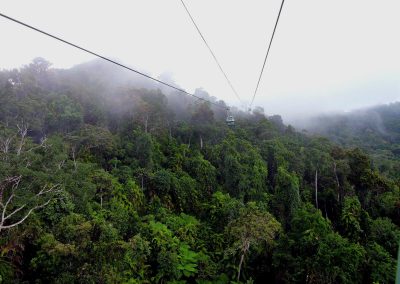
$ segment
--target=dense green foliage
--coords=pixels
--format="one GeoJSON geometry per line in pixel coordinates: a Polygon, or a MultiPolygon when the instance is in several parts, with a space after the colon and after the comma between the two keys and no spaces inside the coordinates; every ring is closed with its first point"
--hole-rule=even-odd
{"type": "Polygon", "coordinates": [[[308,123],[307,128],[310,131],[327,137],[331,140],[340,144],[346,147],[359,147],[371,155],[372,160],[381,173],[391,177],[400,178],[400,102],[395,102],[387,105],[383,105],[339,115],[327,115],[313,119],[308,123]]]}
{"type": "MultiPolygon", "coordinates": [[[[19,70],[0,72],[0,191],[1,210],[7,209],[0,223],[0,283],[319,283],[394,283],[398,242],[400,237],[400,184],[396,177],[381,174],[364,152],[358,149],[342,148],[324,138],[309,137],[283,125],[278,116],[267,118],[259,108],[251,114],[236,113],[237,125],[230,129],[224,123],[225,111],[174,93],[167,93],[152,85],[145,86],[124,79],[126,75],[109,68],[107,64],[95,62],[64,70],[51,69],[46,61],[39,59],[19,70]],[[20,224],[10,227],[28,214],[31,208],[36,209],[20,224]]],[[[198,90],[199,95],[212,99],[204,91],[198,90]]]]}

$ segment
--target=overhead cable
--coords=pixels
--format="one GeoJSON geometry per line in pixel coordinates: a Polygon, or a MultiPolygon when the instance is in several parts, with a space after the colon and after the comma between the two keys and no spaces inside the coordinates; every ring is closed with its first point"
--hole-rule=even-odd
{"type": "Polygon", "coordinates": [[[240,97],[223,69],[216,56],[207,42],[205,38],[199,28],[190,12],[185,4],[183,0],[180,0],[183,6],[191,20],[194,26],[205,44],[212,56],[214,60],[218,66],[221,72],[224,76],[233,92],[240,102],[240,103],[244,104],[243,103],[240,97]]]}
{"type": "Polygon", "coordinates": [[[190,93],[182,89],[148,75],[134,69],[118,62],[82,47],[61,38],[46,32],[16,19],[0,13],[0,16],[14,22],[33,30],[40,33],[57,40],[71,46],[90,54],[109,62],[128,70],[138,74],[161,84],[169,87],[187,95],[191,96],[195,98],[209,103],[218,107],[226,109],[227,107],[205,99],[190,93]]]}
{"type": "Polygon", "coordinates": [[[274,28],[269,44],[265,58],[263,64],[258,80],[254,94],[250,104],[250,110],[253,103],[258,90],[258,89],[262,76],[266,63],[270,50],[273,40],[275,33],[279,20],[284,3],[284,0],[282,0],[282,1],[278,15],[276,21],[274,28]]]}

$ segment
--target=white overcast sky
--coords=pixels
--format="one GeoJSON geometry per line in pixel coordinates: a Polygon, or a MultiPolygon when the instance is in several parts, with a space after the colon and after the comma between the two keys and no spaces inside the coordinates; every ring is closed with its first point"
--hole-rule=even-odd
{"type": "MultiPolygon", "coordinates": [[[[326,111],[345,110],[394,101],[400,99],[400,0],[286,0],[255,104],[263,106],[268,114],[280,113],[290,120],[299,114],[308,114],[326,111]]],[[[25,22],[106,56],[118,59],[125,63],[156,76],[167,73],[182,87],[192,92],[198,87],[202,87],[212,95],[235,105],[239,104],[188,17],[179,0],[84,1],[80,0],[57,1],[51,0],[0,0],[0,12],[25,22]]],[[[186,4],[242,99],[247,102],[251,100],[281,1],[276,0],[185,0],[186,4]]],[[[0,17],[0,68],[19,67],[30,62],[34,57],[41,56],[52,62],[55,67],[66,68],[94,58],[0,17]]]]}

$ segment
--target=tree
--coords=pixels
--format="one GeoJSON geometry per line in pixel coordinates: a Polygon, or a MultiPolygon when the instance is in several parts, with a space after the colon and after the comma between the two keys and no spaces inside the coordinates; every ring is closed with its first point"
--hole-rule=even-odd
{"type": "Polygon", "coordinates": [[[230,222],[227,227],[227,233],[234,241],[231,249],[234,252],[239,252],[240,256],[237,272],[237,282],[239,282],[243,263],[246,255],[249,253],[251,246],[256,246],[262,244],[264,241],[267,245],[271,245],[274,241],[276,235],[280,229],[280,225],[270,213],[259,211],[254,204],[248,204],[248,206],[241,210],[238,218],[230,222]]]}
{"type": "MultiPolygon", "coordinates": [[[[47,139],[43,138],[39,144],[32,143],[28,136],[28,124],[22,123],[17,125],[18,130],[16,136],[10,136],[1,139],[3,143],[2,161],[0,159],[0,231],[12,228],[22,223],[35,211],[46,206],[61,193],[63,187],[58,183],[53,183],[48,180],[42,183],[39,177],[43,175],[43,166],[40,159],[37,159],[36,155],[43,151],[43,157],[48,151],[50,146],[46,143],[47,139]],[[38,181],[36,184],[28,181],[36,177],[38,181]]],[[[11,131],[6,134],[11,135],[11,131]]],[[[52,167],[51,162],[48,167],[52,167]]]]}
{"type": "Polygon", "coordinates": [[[83,121],[83,117],[81,107],[72,100],[72,99],[65,95],[53,94],[53,97],[51,101],[48,106],[48,111],[46,119],[46,132],[65,132],[67,133],[79,129],[83,121]]]}
{"type": "Polygon", "coordinates": [[[276,211],[278,216],[282,223],[289,224],[296,210],[300,205],[299,182],[297,176],[286,171],[283,167],[279,167],[276,179],[275,192],[273,199],[273,207],[276,211]]]}
{"type": "Polygon", "coordinates": [[[195,156],[185,159],[184,167],[187,172],[199,183],[204,191],[209,193],[213,193],[215,187],[216,181],[216,170],[214,166],[200,154],[195,155],[195,156]]]}
{"type": "Polygon", "coordinates": [[[291,223],[291,228],[286,237],[280,239],[278,247],[274,255],[274,265],[280,269],[281,273],[279,280],[292,283],[358,283],[362,281],[362,276],[359,272],[363,265],[366,253],[364,248],[360,245],[351,242],[337,233],[333,232],[330,222],[323,217],[320,211],[310,204],[305,204],[305,206],[296,211],[291,223]]]}
{"type": "Polygon", "coordinates": [[[260,198],[267,190],[267,180],[268,172],[266,164],[256,149],[247,141],[242,139],[238,139],[234,137],[227,137],[221,144],[217,146],[213,155],[213,162],[217,165],[220,177],[224,183],[226,190],[234,197],[246,200],[255,200],[260,198]]]}
{"type": "Polygon", "coordinates": [[[344,235],[350,239],[357,242],[360,239],[362,231],[360,223],[361,223],[361,218],[362,210],[361,205],[357,197],[346,197],[344,201],[344,205],[342,210],[341,219],[341,224],[343,228],[344,235]]]}
{"type": "Polygon", "coordinates": [[[61,192],[61,188],[59,184],[53,185],[45,185],[35,194],[32,193],[27,195],[22,188],[21,190],[20,183],[23,176],[12,176],[4,179],[0,184],[0,232],[4,230],[12,228],[19,225],[25,221],[34,211],[44,207],[52,201],[57,194],[61,192]]]}
{"type": "Polygon", "coordinates": [[[103,208],[103,205],[108,205],[108,203],[111,199],[116,193],[121,190],[121,186],[117,180],[110,174],[106,172],[103,170],[98,170],[93,173],[91,177],[92,182],[95,184],[96,188],[96,196],[95,194],[96,199],[100,202],[100,207],[103,208]]]}
{"type": "Polygon", "coordinates": [[[153,241],[154,252],[156,253],[156,257],[159,267],[156,275],[153,280],[157,282],[161,282],[165,279],[178,280],[187,278],[196,274],[197,273],[198,253],[194,252],[189,246],[189,245],[177,238],[169,228],[165,224],[158,222],[150,221],[149,226],[150,231],[153,241]]]}
{"type": "Polygon", "coordinates": [[[206,102],[200,102],[195,108],[191,118],[191,124],[195,126],[194,131],[194,135],[198,137],[200,149],[204,149],[203,148],[205,144],[205,139],[208,135],[208,138],[212,132],[211,130],[214,119],[214,113],[211,109],[210,104],[206,102]]]}
{"type": "Polygon", "coordinates": [[[167,100],[166,95],[162,94],[160,90],[155,91],[141,90],[139,95],[135,96],[134,112],[134,120],[142,125],[144,133],[149,133],[158,134],[165,131],[167,127],[169,122],[173,116],[167,109],[167,100]]]}
{"type": "Polygon", "coordinates": [[[216,232],[223,232],[226,225],[238,217],[240,211],[245,205],[237,199],[232,197],[227,193],[223,193],[220,191],[216,191],[212,196],[211,200],[207,202],[206,207],[207,205],[207,217],[210,223],[216,232]]]}
{"type": "Polygon", "coordinates": [[[153,167],[154,163],[154,144],[152,139],[150,135],[146,133],[137,133],[134,146],[134,154],[137,159],[139,162],[139,166],[143,168],[151,169],[153,167]]]}
{"type": "Polygon", "coordinates": [[[372,283],[393,283],[395,276],[395,272],[396,262],[384,248],[374,242],[369,244],[366,248],[367,254],[368,280],[372,283]]]}
{"type": "Polygon", "coordinates": [[[386,250],[394,258],[396,258],[398,249],[398,243],[400,240],[400,231],[399,227],[392,223],[389,218],[378,218],[373,220],[370,228],[369,239],[374,241],[386,250]]]}

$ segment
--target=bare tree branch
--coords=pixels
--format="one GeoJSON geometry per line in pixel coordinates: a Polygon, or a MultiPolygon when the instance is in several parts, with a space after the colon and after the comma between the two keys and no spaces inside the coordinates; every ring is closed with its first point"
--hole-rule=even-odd
{"type": "Polygon", "coordinates": [[[59,162],[57,166],[60,171],[63,167],[65,163],[65,160],[63,160],[59,162]]]}
{"type": "Polygon", "coordinates": [[[75,172],[77,169],[76,153],[76,148],[74,145],[71,150],[72,151],[72,155],[74,167],[75,172]]]}
{"type": "Polygon", "coordinates": [[[26,142],[26,138],[28,131],[28,124],[25,124],[23,120],[21,124],[17,124],[18,131],[19,137],[20,135],[20,140],[17,149],[17,156],[19,156],[21,154],[23,147],[24,146],[26,142]]]}
{"type": "Polygon", "coordinates": [[[16,209],[12,212],[6,216],[2,218],[5,220],[6,220],[12,217],[13,215],[21,210],[26,207],[26,204],[23,205],[16,209]]]}
{"type": "Polygon", "coordinates": [[[0,138],[0,152],[1,150],[4,154],[8,154],[9,150],[10,150],[10,146],[13,138],[12,137],[8,137],[6,138],[0,138]]]}
{"type": "Polygon", "coordinates": [[[21,180],[22,176],[12,176],[14,177],[9,177],[4,180],[0,183],[0,202],[2,206],[4,206],[2,202],[3,202],[3,199],[4,191],[9,184],[13,183],[12,190],[16,189],[15,188],[15,184],[19,184],[20,180],[21,180]]]}
{"type": "Polygon", "coordinates": [[[8,220],[16,214],[29,206],[29,202],[24,203],[12,211],[8,213],[8,208],[9,206],[17,195],[17,191],[19,187],[20,182],[22,178],[20,175],[16,177],[10,177],[5,179],[0,185],[2,185],[4,190],[6,186],[10,187],[10,193],[5,204],[2,203],[2,199],[0,205],[2,208],[1,212],[0,227],[0,232],[5,229],[8,229],[17,226],[25,221],[34,211],[44,207],[50,203],[54,199],[52,194],[57,194],[61,192],[60,185],[58,184],[51,186],[46,185],[42,187],[40,191],[33,197],[33,202],[37,202],[42,198],[40,197],[49,196],[44,202],[35,205],[26,212],[20,217],[18,221],[16,221],[6,224],[7,219],[8,220]],[[12,183],[11,188],[10,183],[12,183]]]}
{"type": "Polygon", "coordinates": [[[47,143],[46,145],[47,139],[47,137],[42,137],[40,141],[40,144],[29,149],[24,152],[30,152],[36,149],[41,148],[47,148],[47,143]]]}

